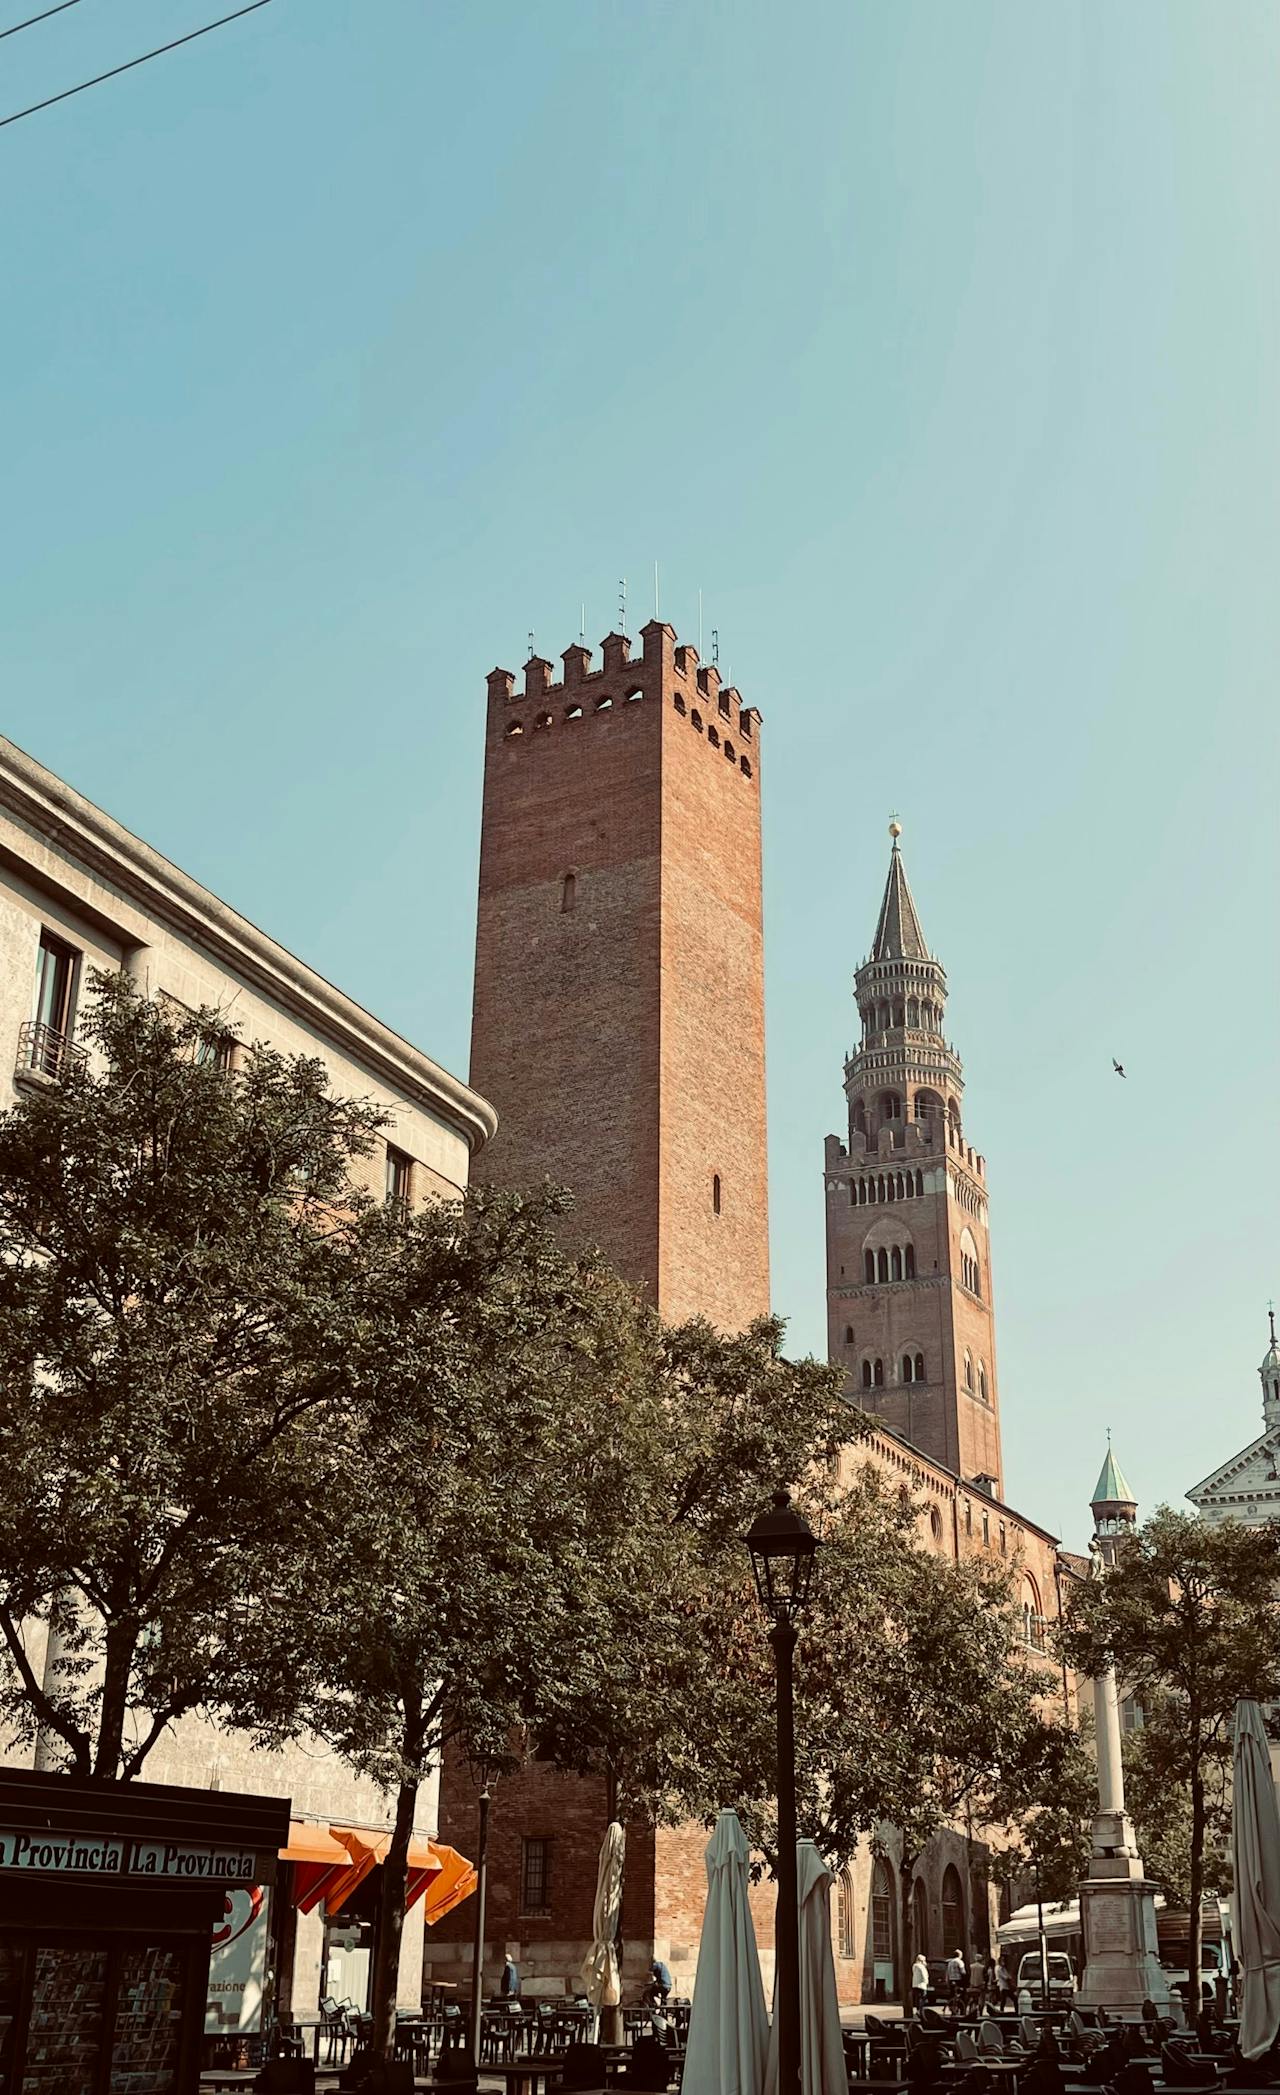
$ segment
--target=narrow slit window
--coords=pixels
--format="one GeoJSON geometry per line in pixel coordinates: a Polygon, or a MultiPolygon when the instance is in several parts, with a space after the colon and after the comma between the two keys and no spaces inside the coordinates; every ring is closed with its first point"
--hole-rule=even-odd
{"type": "Polygon", "coordinates": [[[720,1216],[722,1208],[722,1196],[721,1179],[719,1174],[713,1174],[712,1187],[712,1202],[714,1215],[720,1216]]]}

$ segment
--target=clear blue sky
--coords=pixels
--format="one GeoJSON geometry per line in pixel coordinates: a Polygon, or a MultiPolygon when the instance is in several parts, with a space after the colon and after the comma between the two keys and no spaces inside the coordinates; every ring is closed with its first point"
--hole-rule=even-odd
{"type": "MultiPolygon", "coordinates": [[[[567,644],[609,630],[622,573],[639,623],[661,558],[664,615],[695,640],[698,588],[736,682],[763,709],[775,1296],[801,1348],[822,1346],[822,1136],[842,1125],[841,1057],[854,1032],[849,977],[870,941],[895,806],[925,931],[951,973],[950,1030],[967,1063],[969,1132],[988,1157],[1009,1496],[1079,1542],[1107,1428],[1143,1502],[1172,1498],[1254,1435],[1267,1295],[1277,1291],[1276,687],[1280,484],[1280,12],[1271,1],[777,0],[521,0],[278,0],[244,22],[1,134],[4,730],[450,1066],[466,1071],[484,672],[567,644]]],[[[215,0],[89,0],[0,46],[5,112],[222,12],[215,0]]]]}

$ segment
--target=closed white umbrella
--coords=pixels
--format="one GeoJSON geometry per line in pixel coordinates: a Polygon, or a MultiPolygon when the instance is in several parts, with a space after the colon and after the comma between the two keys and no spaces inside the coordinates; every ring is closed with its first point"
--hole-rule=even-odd
{"type": "Polygon", "coordinates": [[[1244,2057],[1255,2060],[1268,2051],[1280,2033],[1280,1820],[1265,1727],[1258,1703],[1243,1699],[1236,1704],[1233,1732],[1233,1776],[1232,1851],[1238,1936],[1236,1947],[1243,1973],[1243,1997],[1239,2041],[1244,2057]]]}
{"type": "Polygon", "coordinates": [[[608,1826],[600,1853],[597,1886],[593,1910],[593,1943],[581,1969],[585,1989],[595,2011],[596,2034],[599,2029],[600,2011],[605,2008],[616,2008],[620,2004],[621,1990],[616,1941],[621,1904],[625,1850],[624,1828],[616,1820],[608,1826]]]}
{"type": "Polygon", "coordinates": [[[682,2079],[682,2095],[762,2095],[768,2034],[768,2022],[754,1926],[748,1898],[748,1846],[736,1813],[722,1810],[706,1852],[708,1891],[698,1954],[697,1973],[682,2079]]]}
{"type": "MultiPolygon", "coordinates": [[[[848,2075],[844,2054],[830,1930],[830,1889],[834,1880],[811,1840],[797,1841],[797,1874],[799,1909],[801,2095],[847,2095],[848,2075]]],[[[778,2082],[777,1989],[765,2082],[765,2095],[776,2095],[778,2082]]]]}

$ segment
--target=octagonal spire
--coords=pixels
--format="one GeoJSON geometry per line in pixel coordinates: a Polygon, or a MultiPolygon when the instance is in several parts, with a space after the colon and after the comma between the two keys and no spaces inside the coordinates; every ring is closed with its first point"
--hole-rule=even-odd
{"type": "Polygon", "coordinates": [[[889,825],[893,842],[890,866],[870,958],[877,962],[897,959],[928,960],[933,957],[927,948],[905,872],[899,842],[901,828],[896,819],[889,825]]]}

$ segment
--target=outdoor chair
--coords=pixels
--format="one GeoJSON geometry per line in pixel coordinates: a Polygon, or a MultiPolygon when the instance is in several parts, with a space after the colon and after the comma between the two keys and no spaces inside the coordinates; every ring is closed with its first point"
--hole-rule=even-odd
{"type": "Polygon", "coordinates": [[[597,2044],[575,2043],[569,2046],[564,2055],[561,2082],[562,2090],[604,2089],[606,2078],[606,2063],[603,2049],[597,2044]]]}
{"type": "Polygon", "coordinates": [[[477,2080],[477,2070],[467,2051],[460,2045],[442,2052],[435,2064],[435,2079],[457,2086],[461,2089],[475,2088],[477,2080]]]}
{"type": "Polygon", "coordinates": [[[1030,2049],[1034,2050],[1038,2048],[1040,2041],[1040,2028],[1033,2016],[1024,2014],[1018,2018],[1018,2027],[1023,2041],[1030,2049]]]}
{"type": "Polygon", "coordinates": [[[649,2095],[661,2095],[667,2088],[671,2078],[672,2062],[666,2047],[655,2037],[643,2034],[637,2037],[631,2049],[622,2083],[624,2087],[647,2091],[649,2095]]]}
{"type": "Polygon", "coordinates": [[[957,2031],[955,2039],[958,2059],[965,2064],[972,2064],[979,2061],[980,2055],[978,2044],[970,2031],[961,2029],[957,2031]]]}
{"type": "Polygon", "coordinates": [[[309,2060],[296,2057],[278,2057],[267,2062],[256,2075],[252,2085],[255,2095],[315,2095],[315,2065],[309,2060]]]}
{"type": "Polygon", "coordinates": [[[989,2057],[997,2057],[1003,2055],[1005,2048],[1004,2037],[999,2025],[992,2019],[988,2018],[983,2020],[980,2026],[978,2040],[978,2050],[980,2054],[989,2057]]]}

